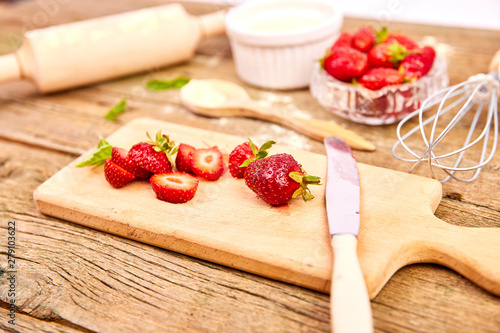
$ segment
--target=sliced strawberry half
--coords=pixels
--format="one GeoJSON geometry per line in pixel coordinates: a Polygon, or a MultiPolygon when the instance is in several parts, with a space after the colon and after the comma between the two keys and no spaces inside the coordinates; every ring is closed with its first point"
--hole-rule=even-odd
{"type": "Polygon", "coordinates": [[[188,173],[192,173],[192,152],[196,149],[192,146],[187,144],[181,143],[180,143],[178,148],[177,155],[175,161],[177,171],[187,172],[188,173]]]}
{"type": "Polygon", "coordinates": [[[105,178],[109,184],[116,188],[121,188],[137,178],[133,174],[121,167],[112,160],[110,159],[106,159],[104,167],[104,172],[105,178]]]}
{"type": "Polygon", "coordinates": [[[117,147],[112,147],[112,156],[111,158],[116,164],[134,175],[135,177],[145,179],[149,178],[152,174],[152,173],[142,168],[129,158],[127,150],[123,148],[117,147]]]}
{"type": "Polygon", "coordinates": [[[168,173],[155,174],[150,179],[153,190],[159,200],[166,201],[172,203],[184,203],[193,199],[197,190],[199,182],[193,175],[183,172],[172,172],[168,173]]]}
{"type": "Polygon", "coordinates": [[[223,172],[223,157],[221,152],[216,146],[211,148],[203,149],[195,149],[192,153],[192,169],[194,173],[198,176],[211,181],[214,181],[220,178],[223,172]]]}

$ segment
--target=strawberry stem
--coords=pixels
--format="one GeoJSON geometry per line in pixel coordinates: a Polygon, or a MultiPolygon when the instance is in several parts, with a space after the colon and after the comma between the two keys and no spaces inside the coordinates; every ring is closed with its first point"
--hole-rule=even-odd
{"type": "Polygon", "coordinates": [[[299,183],[300,187],[293,193],[292,198],[295,198],[301,195],[304,201],[312,200],[314,197],[307,185],[321,185],[320,181],[321,179],[320,177],[309,175],[302,169],[303,173],[297,172],[290,172],[288,176],[298,183],[299,183]]]}
{"type": "Polygon", "coordinates": [[[161,129],[156,133],[155,140],[153,140],[148,132],[146,132],[149,141],[148,143],[152,145],[154,150],[158,152],[164,152],[171,165],[175,165],[174,161],[173,156],[178,150],[178,146],[175,146],[175,142],[170,140],[169,136],[161,133],[161,129]]]}

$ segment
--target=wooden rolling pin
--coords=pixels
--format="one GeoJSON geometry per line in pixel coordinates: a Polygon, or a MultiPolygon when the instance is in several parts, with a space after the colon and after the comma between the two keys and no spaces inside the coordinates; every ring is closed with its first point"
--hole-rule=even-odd
{"type": "Polygon", "coordinates": [[[32,80],[41,93],[54,92],[107,80],[135,73],[152,71],[164,66],[188,60],[192,57],[199,42],[203,38],[224,33],[224,10],[197,17],[189,15],[181,5],[175,3],[120,14],[66,24],[30,31],[26,33],[21,47],[14,53],[0,56],[0,82],[21,79],[32,80]]]}

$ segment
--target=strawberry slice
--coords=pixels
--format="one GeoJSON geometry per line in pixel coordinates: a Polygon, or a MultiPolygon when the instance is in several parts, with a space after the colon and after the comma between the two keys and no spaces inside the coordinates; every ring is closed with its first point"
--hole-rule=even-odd
{"type": "Polygon", "coordinates": [[[166,201],[172,203],[184,203],[193,199],[198,187],[199,181],[193,175],[183,172],[171,172],[167,173],[155,174],[150,179],[153,190],[159,200],[166,201]]]}
{"type": "Polygon", "coordinates": [[[332,52],[323,59],[323,67],[326,72],[333,77],[341,81],[349,81],[363,74],[366,70],[368,66],[367,55],[364,53],[352,48],[340,47],[330,51],[332,52]]]}
{"type": "Polygon", "coordinates": [[[365,52],[372,48],[375,43],[376,39],[376,35],[374,31],[371,27],[362,27],[355,31],[352,37],[352,43],[353,47],[360,51],[365,52]]]}
{"type": "Polygon", "coordinates": [[[192,146],[187,144],[182,143],[180,144],[179,145],[177,155],[175,161],[176,167],[178,171],[186,172],[188,173],[192,173],[192,152],[196,149],[192,146]]]}
{"type": "Polygon", "coordinates": [[[148,179],[152,174],[152,173],[140,167],[133,161],[129,158],[127,150],[123,148],[117,147],[113,147],[112,152],[111,159],[119,166],[129,172],[133,174],[136,178],[148,179]]]}
{"type": "Polygon", "coordinates": [[[106,159],[104,167],[104,172],[105,178],[112,187],[119,188],[124,186],[137,178],[133,174],[121,167],[112,160],[110,159],[106,159]]]}
{"type": "Polygon", "coordinates": [[[148,133],[149,142],[141,142],[133,146],[129,151],[128,155],[132,161],[142,168],[153,173],[160,173],[171,172],[173,163],[172,156],[178,150],[173,141],[171,141],[167,135],[162,135],[160,130],[156,135],[156,139],[152,140],[148,133]]]}
{"type": "Polygon", "coordinates": [[[192,153],[192,169],[194,173],[198,176],[211,181],[214,181],[220,178],[223,172],[223,159],[222,154],[217,147],[213,147],[206,149],[195,149],[192,153]]]}
{"type": "Polygon", "coordinates": [[[368,89],[373,90],[377,90],[389,85],[394,85],[401,84],[403,80],[402,74],[397,70],[392,68],[380,67],[371,68],[366,71],[366,73],[361,76],[358,81],[361,85],[368,89]]]}

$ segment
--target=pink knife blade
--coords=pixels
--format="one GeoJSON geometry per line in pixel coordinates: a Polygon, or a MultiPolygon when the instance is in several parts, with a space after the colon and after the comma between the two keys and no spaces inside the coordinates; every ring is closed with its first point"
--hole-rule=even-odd
{"type": "Polygon", "coordinates": [[[328,165],[328,171],[326,191],[327,211],[330,234],[349,234],[358,235],[360,223],[360,185],[357,165],[350,148],[345,141],[337,137],[329,137],[324,139],[327,151],[328,165]]]}
{"type": "Polygon", "coordinates": [[[327,153],[327,162],[326,203],[328,222],[330,230],[334,257],[331,287],[331,306],[332,330],[337,333],[352,332],[362,333],[367,332],[373,332],[373,322],[370,301],[364,279],[357,256],[357,237],[360,226],[360,184],[357,164],[350,148],[344,140],[336,137],[326,137],[324,141],[327,153]]]}

